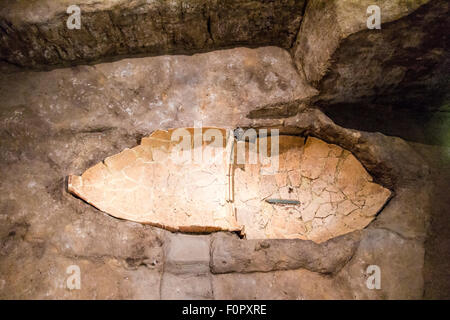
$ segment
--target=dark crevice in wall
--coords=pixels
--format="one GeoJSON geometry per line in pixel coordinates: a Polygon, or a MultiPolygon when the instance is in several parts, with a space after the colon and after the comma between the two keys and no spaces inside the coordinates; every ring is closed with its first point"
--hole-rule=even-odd
{"type": "Polygon", "coordinates": [[[305,0],[301,15],[301,19],[300,24],[297,31],[295,36],[292,41],[290,46],[289,47],[291,55],[292,57],[292,49],[293,49],[295,45],[299,35],[301,31],[302,26],[305,16],[307,7],[310,0],[305,0]]]}
{"type": "Polygon", "coordinates": [[[409,141],[433,145],[441,145],[450,146],[450,133],[448,128],[450,127],[450,112],[446,111],[424,112],[420,110],[410,110],[406,104],[402,109],[391,105],[381,105],[354,103],[341,103],[333,105],[323,106],[319,108],[337,124],[343,127],[362,131],[375,132],[381,132],[390,136],[397,136],[409,141]]]}

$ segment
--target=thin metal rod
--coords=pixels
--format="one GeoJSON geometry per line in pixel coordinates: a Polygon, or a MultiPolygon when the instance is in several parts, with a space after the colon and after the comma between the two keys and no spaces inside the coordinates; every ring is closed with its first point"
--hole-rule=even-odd
{"type": "Polygon", "coordinates": [[[271,204],[285,204],[300,205],[301,203],[301,202],[296,200],[278,199],[266,199],[265,201],[271,204]]]}

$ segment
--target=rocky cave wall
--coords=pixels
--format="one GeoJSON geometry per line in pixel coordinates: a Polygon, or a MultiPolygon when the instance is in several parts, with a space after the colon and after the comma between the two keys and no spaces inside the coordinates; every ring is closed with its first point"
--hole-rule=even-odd
{"type": "Polygon", "coordinates": [[[1,30],[0,59],[22,66],[41,67],[86,63],[119,56],[143,54],[159,55],[173,53],[189,54],[229,47],[275,45],[287,49],[291,47],[298,31],[306,0],[261,1],[247,0],[218,1],[214,0],[137,1],[115,0],[99,1],[85,0],[76,2],[83,13],[82,28],[74,32],[66,27],[67,16],[66,9],[74,3],[69,0],[59,1],[44,0],[37,3],[30,1],[9,1],[0,11],[1,30]]]}
{"type": "MultiPolygon", "coordinates": [[[[86,13],[83,30],[68,31],[65,27],[67,1],[24,2],[10,0],[0,11],[2,74],[0,78],[1,163],[0,202],[0,298],[144,298],[159,299],[182,298],[238,298],[298,299],[343,298],[379,299],[445,296],[448,286],[443,280],[438,288],[430,275],[446,279],[445,264],[437,265],[437,260],[445,260],[446,233],[436,236],[441,227],[433,227],[427,235],[431,215],[442,224],[447,221],[442,215],[448,208],[445,203],[446,173],[429,165],[446,159],[440,155],[441,147],[410,143],[400,138],[364,131],[366,124],[358,120],[371,109],[388,114],[401,112],[403,100],[386,98],[416,92],[422,104],[413,108],[423,116],[437,115],[445,125],[448,90],[444,69],[448,64],[448,40],[440,30],[448,28],[448,1],[382,1],[379,5],[389,13],[381,31],[364,29],[367,1],[235,1],[231,2],[201,1],[167,2],[83,1],[81,7],[86,13]],[[158,129],[192,126],[194,121],[201,121],[204,126],[256,128],[278,128],[282,133],[316,137],[351,151],[378,183],[390,189],[394,196],[367,228],[318,244],[303,240],[240,240],[234,234],[187,235],[112,218],[69,194],[66,189],[68,174],[79,174],[107,157],[138,144],[141,138],[158,129]],[[370,291],[366,285],[367,265],[379,265],[382,271],[382,289],[370,291]],[[81,268],[82,284],[81,290],[68,290],[66,268],[76,264],[81,268]],[[211,51],[199,54],[144,57],[170,53],[193,53],[211,51]],[[335,116],[337,125],[319,109],[335,116]],[[429,100],[430,92],[439,98],[439,103],[429,100]],[[107,61],[124,56],[134,57],[113,62],[107,61]],[[237,46],[259,47],[218,50],[237,46]],[[399,31],[405,37],[395,37],[399,31]]],[[[390,134],[398,132],[394,124],[368,124],[366,128],[390,134]]],[[[428,139],[403,130],[397,135],[421,142],[428,139]]],[[[438,143],[444,146],[446,142],[439,130],[438,143]]]]}
{"type": "Polygon", "coordinates": [[[321,92],[313,101],[339,124],[360,130],[375,131],[402,137],[408,140],[431,144],[450,145],[448,133],[450,84],[448,75],[450,67],[450,43],[446,30],[450,30],[449,1],[376,1],[382,12],[382,29],[377,31],[367,29],[365,17],[360,14],[373,2],[369,1],[329,1],[313,0],[308,2],[308,7],[296,42],[293,48],[294,59],[299,68],[304,70],[307,79],[321,92]]]}
{"type": "Polygon", "coordinates": [[[83,27],[79,30],[69,30],[66,26],[67,16],[66,10],[71,0],[41,2],[8,0],[0,10],[0,60],[14,66],[43,69],[104,61],[140,55],[189,54],[239,46],[254,47],[273,45],[289,50],[300,72],[304,72],[307,80],[321,92],[313,101],[340,125],[360,130],[376,131],[427,144],[450,145],[450,139],[446,128],[450,122],[448,100],[449,84],[448,73],[450,65],[448,36],[446,30],[450,29],[448,0],[414,0],[376,1],[382,12],[382,30],[368,30],[366,26],[367,8],[372,1],[336,0],[219,1],[213,0],[164,1],[79,1],[83,27]],[[362,102],[366,107],[360,108],[362,102]]]}

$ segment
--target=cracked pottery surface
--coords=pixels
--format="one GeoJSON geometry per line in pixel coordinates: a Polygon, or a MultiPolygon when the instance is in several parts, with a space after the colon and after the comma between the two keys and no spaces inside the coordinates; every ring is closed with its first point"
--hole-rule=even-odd
{"type": "MultiPolygon", "coordinates": [[[[158,130],[148,137],[143,138],[140,145],[110,157],[90,168],[81,176],[69,176],[68,190],[103,211],[116,217],[161,227],[174,231],[202,232],[219,231],[239,231],[249,239],[302,239],[320,242],[363,228],[369,224],[391,195],[389,190],[375,183],[359,161],[348,151],[313,137],[305,138],[293,136],[279,136],[279,154],[268,154],[266,163],[262,164],[261,147],[271,145],[270,137],[257,138],[250,142],[240,141],[234,143],[228,138],[216,144],[203,142],[201,149],[204,157],[199,161],[191,161],[195,153],[193,128],[182,129],[193,138],[189,141],[190,157],[181,160],[176,148],[181,142],[171,138],[176,129],[165,131],[158,130]],[[272,198],[298,201],[298,204],[272,204],[265,201],[272,198]],[[240,146],[244,146],[246,158],[238,161],[240,146]],[[234,162],[230,165],[231,148],[234,153],[234,162]],[[268,170],[275,162],[276,157],[277,163],[275,170],[268,170]]],[[[222,137],[231,137],[231,131],[217,128],[203,128],[203,141],[207,130],[217,130],[222,137]]]]}
{"type": "Polygon", "coordinates": [[[280,136],[279,167],[274,175],[261,175],[261,164],[246,164],[244,168],[239,168],[234,171],[236,203],[238,222],[244,225],[246,235],[248,239],[292,239],[296,238],[321,242],[346,233],[366,227],[373,219],[392,194],[389,190],[373,182],[371,177],[354,155],[338,146],[313,137],[304,138],[292,136],[280,136]],[[271,204],[263,200],[274,198],[300,201],[299,205],[283,205],[271,204]]]}
{"type": "MultiPolygon", "coordinates": [[[[148,137],[143,138],[140,145],[131,149],[126,149],[120,153],[108,158],[89,169],[81,176],[69,176],[68,190],[90,203],[101,210],[119,218],[145,223],[175,231],[201,232],[222,230],[233,231],[239,230],[231,205],[227,201],[226,196],[229,181],[227,177],[228,167],[224,146],[211,143],[202,145],[202,150],[223,159],[210,163],[206,161],[191,161],[191,156],[181,161],[174,149],[179,144],[171,140],[173,130],[168,131],[157,131],[148,137]]],[[[226,130],[220,130],[219,134],[226,134],[226,130]]]]}

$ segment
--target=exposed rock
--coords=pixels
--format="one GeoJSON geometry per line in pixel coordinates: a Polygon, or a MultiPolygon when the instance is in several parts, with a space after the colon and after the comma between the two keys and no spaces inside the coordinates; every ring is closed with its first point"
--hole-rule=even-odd
{"type": "Polygon", "coordinates": [[[448,190],[450,190],[450,147],[433,146],[415,143],[411,146],[416,150],[426,159],[430,166],[433,183],[431,194],[431,214],[430,225],[426,233],[425,250],[425,257],[423,273],[424,279],[424,299],[450,299],[450,282],[444,279],[450,280],[450,233],[447,231],[450,224],[450,217],[447,213],[450,206],[450,197],[448,197],[448,190]]]}
{"type": "MultiPolygon", "coordinates": [[[[23,158],[20,162],[1,167],[0,171],[4,180],[0,184],[1,195],[0,226],[0,296],[4,299],[29,299],[33,296],[42,299],[119,299],[123,298],[150,299],[159,299],[159,291],[153,289],[159,286],[162,269],[162,245],[160,236],[152,229],[136,223],[113,220],[88,206],[79,206],[78,201],[64,191],[64,182],[60,176],[65,157],[54,155],[55,162],[40,160],[43,152],[38,140],[34,140],[34,159],[23,158]],[[66,283],[69,276],[66,269],[73,264],[79,266],[81,274],[81,290],[69,290],[66,283]]],[[[95,139],[85,139],[71,145],[76,150],[83,150],[87,143],[97,147],[98,134],[95,139]]],[[[43,145],[47,144],[50,140],[42,140],[43,145]]]]}
{"type": "Polygon", "coordinates": [[[23,118],[29,119],[36,130],[30,132],[23,128],[27,134],[41,133],[45,135],[56,132],[60,134],[77,132],[94,133],[123,129],[130,135],[147,135],[155,130],[182,127],[192,127],[195,121],[203,121],[203,125],[223,127],[234,126],[253,110],[280,104],[296,102],[295,114],[299,109],[299,103],[307,101],[316,93],[297,72],[288,53],[284,50],[273,46],[255,49],[240,48],[190,56],[168,56],[121,60],[117,62],[34,73],[17,73],[0,76],[0,90],[5,118],[9,119],[4,128],[11,131],[16,130],[23,134],[16,126],[24,126],[23,118]]]}
{"type": "Polygon", "coordinates": [[[351,288],[345,282],[341,283],[329,277],[305,270],[299,270],[279,271],[264,273],[258,272],[254,273],[240,274],[236,273],[215,275],[213,277],[213,286],[216,299],[226,299],[249,300],[259,299],[276,300],[282,299],[299,300],[330,299],[353,299],[351,288]]]}
{"type": "Polygon", "coordinates": [[[315,272],[324,273],[334,273],[340,270],[353,255],[358,245],[360,236],[359,232],[355,232],[332,239],[320,244],[317,244],[311,241],[295,240],[241,240],[234,236],[218,233],[214,234],[212,238],[211,249],[211,272],[217,274],[235,272],[243,273],[256,272],[266,272],[278,270],[305,269],[315,272]]]}
{"type": "Polygon", "coordinates": [[[419,241],[410,239],[406,239],[388,230],[376,229],[369,229],[363,232],[363,236],[357,251],[355,255],[347,266],[342,269],[337,278],[344,280],[349,284],[356,299],[420,299],[423,294],[423,267],[424,251],[423,244],[419,241]],[[380,271],[381,280],[379,289],[368,289],[367,282],[369,275],[366,268],[371,265],[375,265],[379,267],[380,271]]]}
{"type": "Polygon", "coordinates": [[[14,264],[12,258],[8,264],[3,265],[2,274],[7,274],[8,270],[16,270],[21,268],[23,272],[11,274],[4,282],[0,291],[0,298],[5,299],[30,299],[32,291],[33,298],[38,299],[110,299],[160,299],[159,291],[154,289],[160,286],[160,273],[144,268],[133,270],[122,269],[120,262],[113,259],[94,261],[82,258],[76,259],[53,254],[43,255],[40,260],[35,257],[28,260],[21,259],[22,264],[14,264]],[[67,280],[70,275],[66,271],[70,265],[76,265],[80,268],[81,278],[81,286],[79,290],[67,290],[67,280]]]}
{"type": "Polygon", "coordinates": [[[416,141],[423,141],[448,145],[448,141],[442,139],[448,119],[448,106],[450,87],[448,71],[450,64],[450,42],[446,33],[441,31],[450,29],[449,3],[445,0],[420,0],[414,1],[392,0],[374,1],[330,0],[310,0],[308,4],[299,34],[293,50],[294,59],[299,69],[304,71],[306,77],[320,92],[316,102],[336,123],[346,127],[367,131],[377,131],[416,141]],[[381,30],[367,28],[366,21],[369,16],[366,12],[367,8],[375,3],[381,10],[381,30]],[[441,111],[435,114],[430,112],[441,111]]]}
{"type": "Polygon", "coordinates": [[[177,275],[169,273],[164,273],[161,286],[161,299],[170,300],[200,300],[213,299],[214,297],[210,275],[199,274],[179,274],[177,275]]]}
{"type": "Polygon", "coordinates": [[[120,223],[116,225],[110,224],[100,224],[90,219],[79,219],[63,226],[61,233],[57,233],[54,238],[54,248],[60,253],[68,257],[80,257],[113,258],[122,261],[124,267],[132,269],[136,269],[143,266],[153,270],[161,271],[163,263],[163,255],[162,238],[151,229],[147,227],[142,228],[139,224],[130,222],[120,223]],[[115,228],[115,232],[111,233],[111,228],[115,228]],[[97,239],[109,239],[106,241],[100,241],[97,239]],[[86,240],[80,242],[80,238],[86,240]]]}
{"type": "Polygon", "coordinates": [[[407,240],[387,230],[373,229],[363,232],[363,238],[356,253],[345,267],[335,276],[331,277],[301,269],[297,270],[266,272],[218,274],[213,276],[214,293],[216,298],[221,299],[348,299],[416,299],[422,296],[423,279],[422,272],[424,251],[422,245],[417,240],[407,240]],[[368,277],[367,268],[371,265],[377,265],[381,272],[381,289],[370,289],[367,285],[368,277]]]}
{"type": "Polygon", "coordinates": [[[69,0],[59,1],[45,0],[38,3],[27,1],[10,0],[1,7],[0,14],[0,59],[17,65],[35,67],[54,65],[71,65],[82,62],[90,62],[112,57],[141,54],[159,55],[173,53],[194,53],[233,46],[253,46],[276,45],[287,49],[291,47],[299,28],[305,0],[256,1],[246,0],[219,1],[213,0],[195,0],[157,1],[139,0],[135,1],[119,0],[98,1],[84,0],[75,3],[69,0]],[[70,15],[66,13],[68,7],[75,4],[81,8],[81,28],[71,30],[65,25],[70,15]]]}
{"type": "MultiPolygon", "coordinates": [[[[82,214],[76,213],[62,198],[56,207],[44,190],[36,202],[25,202],[22,194],[15,192],[16,187],[12,182],[8,187],[22,204],[6,207],[2,198],[2,226],[0,230],[0,298],[5,299],[29,299],[33,296],[39,299],[160,299],[159,290],[161,276],[162,254],[161,244],[152,230],[139,224],[127,222],[117,224],[98,215],[92,216],[87,212],[82,214]],[[67,286],[68,274],[67,268],[74,265],[80,267],[81,285],[79,290],[69,290],[67,286]],[[10,223],[15,219],[26,219],[30,224],[10,223]],[[48,210],[45,217],[38,217],[41,210],[48,210]],[[74,219],[73,223],[64,228],[69,219],[74,219]],[[40,218],[42,225],[37,222],[40,218]]],[[[41,188],[41,176],[35,173],[32,177],[36,184],[24,190],[34,197],[34,190],[41,188]]]]}
{"type": "Polygon", "coordinates": [[[379,215],[373,223],[373,227],[387,228],[401,235],[406,238],[412,238],[424,240],[426,235],[427,229],[429,225],[429,213],[431,209],[432,202],[433,186],[429,183],[423,183],[417,182],[416,186],[398,188],[395,195],[383,209],[383,215],[379,215]]]}
{"type": "MultiPolygon", "coordinates": [[[[301,29],[293,49],[295,61],[299,69],[304,70],[307,80],[313,83],[318,83],[326,74],[328,70],[334,68],[334,62],[332,59],[334,52],[343,44],[343,40],[360,31],[368,29],[367,24],[367,8],[375,3],[369,0],[362,0],[358,1],[348,0],[310,0],[307,4],[304,20],[301,25],[301,29]]],[[[406,6],[403,0],[380,0],[375,4],[380,7],[382,18],[382,23],[386,23],[397,20],[413,12],[418,8],[428,2],[434,2],[429,0],[420,0],[410,1],[406,6]]],[[[355,80],[360,79],[369,80],[369,77],[358,78],[353,74],[355,80]]],[[[367,70],[359,68],[360,71],[366,72],[367,70]]],[[[356,63],[353,60],[348,63],[356,63]]]]}
{"type": "MultiPolygon", "coordinates": [[[[366,24],[368,6],[374,4],[370,1],[332,0],[313,0],[308,2],[291,0],[262,2],[234,1],[223,3],[205,0],[175,1],[96,1],[84,0],[79,4],[82,11],[82,30],[69,30],[66,26],[68,1],[40,1],[39,3],[9,0],[0,11],[0,59],[20,65],[34,66],[53,63],[71,65],[85,61],[97,61],[106,57],[121,57],[137,54],[197,53],[201,51],[240,45],[252,46],[275,45],[292,50],[299,71],[322,92],[316,102],[338,125],[359,130],[378,132],[420,142],[448,145],[447,128],[450,119],[448,107],[450,84],[446,72],[450,67],[449,43],[445,30],[450,28],[447,0],[376,1],[381,10],[382,30],[368,30],[366,24]],[[434,111],[424,115],[421,110],[434,111]]],[[[296,104],[268,104],[272,112],[268,112],[264,106],[252,112],[253,117],[283,118],[278,114],[272,114],[275,108],[285,117],[297,113],[296,104]]]]}

